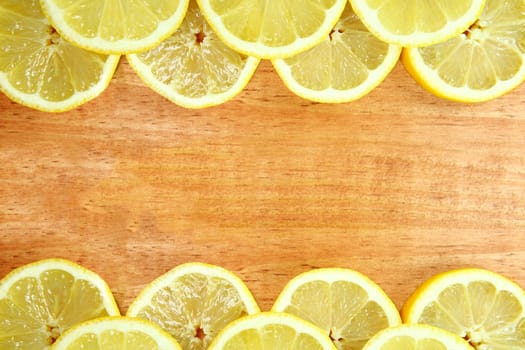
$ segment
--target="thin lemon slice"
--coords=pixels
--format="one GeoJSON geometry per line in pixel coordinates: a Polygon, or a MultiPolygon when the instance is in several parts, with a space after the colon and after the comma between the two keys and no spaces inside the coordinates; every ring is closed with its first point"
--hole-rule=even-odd
{"type": "Polygon", "coordinates": [[[376,334],[365,346],[362,350],[473,350],[468,343],[454,334],[439,328],[418,324],[404,325],[388,328],[376,334]]]}
{"type": "Polygon", "coordinates": [[[208,21],[223,41],[236,50],[250,56],[265,58],[282,58],[291,56],[310,48],[325,38],[336,23],[344,8],[347,0],[282,0],[278,1],[264,0],[238,0],[234,1],[212,0],[198,0],[199,5],[208,21]]]}
{"type": "Polygon", "coordinates": [[[354,9],[368,28],[380,38],[387,42],[407,47],[417,47],[426,46],[444,41],[464,31],[472,24],[482,11],[485,0],[428,0],[424,1],[414,0],[350,0],[354,9]]]}
{"type": "Polygon", "coordinates": [[[176,104],[189,108],[202,108],[223,103],[231,99],[241,92],[253,75],[259,63],[259,59],[243,55],[226,46],[216,35],[203,17],[196,3],[192,0],[189,7],[186,17],[181,26],[174,34],[155,48],[139,54],[131,54],[126,57],[133,68],[146,84],[154,90],[176,104]]]}
{"type": "Polygon", "coordinates": [[[53,346],[51,350],[76,350],[80,349],[107,350],[118,350],[122,349],[131,350],[181,350],[180,346],[174,338],[155,324],[148,321],[135,318],[125,317],[103,317],[78,324],[64,333],[53,346]]]}
{"type": "Polygon", "coordinates": [[[360,349],[376,333],[385,328],[400,324],[401,320],[398,310],[390,299],[379,286],[363,274],[349,269],[335,268],[319,268],[300,274],[291,280],[282,291],[272,307],[272,311],[286,312],[300,317],[314,324],[324,331],[333,341],[339,350],[360,349]]]}
{"type": "Polygon", "coordinates": [[[12,271],[0,281],[0,349],[48,349],[64,331],[81,322],[103,316],[118,316],[120,313],[111,291],[103,279],[96,274],[70,261],[58,259],[45,259],[18,268],[12,271]]]}
{"type": "Polygon", "coordinates": [[[40,0],[45,13],[59,33],[77,46],[97,52],[109,54],[119,54],[142,51],[155,46],[175,31],[182,21],[186,12],[188,0],[40,0]]]}
{"type": "Polygon", "coordinates": [[[402,315],[405,322],[410,323],[423,323],[442,328],[454,333],[467,340],[475,349],[516,350],[525,348],[525,292],[517,285],[501,275],[482,269],[460,269],[439,274],[429,279],[418,288],[407,301],[402,310],[402,315]]]}
{"type": "Polygon", "coordinates": [[[299,350],[335,350],[336,348],[330,340],[323,332],[313,325],[295,316],[284,313],[263,312],[255,315],[247,316],[233,322],[223,329],[210,346],[208,350],[263,350],[276,349],[299,350]]]}
{"type": "Polygon", "coordinates": [[[106,88],[110,82],[119,60],[119,56],[110,56],[98,54],[84,50],[70,44],[58,35],[43,14],[38,1],[26,0],[5,0],[0,3],[0,89],[11,99],[21,104],[44,111],[53,112],[70,110],[100,95],[106,88]]]}
{"type": "Polygon", "coordinates": [[[522,83],[525,77],[525,2],[521,0],[487,0],[486,7],[477,21],[465,32],[445,42],[427,47],[406,49],[402,55],[402,61],[409,72],[419,84],[436,95],[448,99],[465,102],[481,102],[496,98],[510,91],[522,83]]]}
{"type": "Polygon", "coordinates": [[[299,96],[312,101],[331,103],[349,102],[357,99],[365,95],[381,83],[390,72],[398,61],[401,51],[401,47],[383,42],[368,31],[348,4],[340,19],[330,33],[321,43],[306,51],[290,58],[272,60],[273,65],[283,81],[290,90],[299,96]]]}
{"type": "Polygon", "coordinates": [[[219,331],[232,321],[245,315],[260,312],[259,308],[252,295],[242,280],[229,271],[217,266],[200,263],[187,263],[176,267],[150,283],[131,304],[126,315],[151,320],[159,325],[177,339],[184,350],[206,349],[219,331]]]}

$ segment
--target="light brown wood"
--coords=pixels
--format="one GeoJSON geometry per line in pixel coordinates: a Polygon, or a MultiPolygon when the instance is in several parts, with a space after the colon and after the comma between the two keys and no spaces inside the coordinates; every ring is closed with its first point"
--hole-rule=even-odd
{"type": "Polygon", "coordinates": [[[284,86],[268,61],[263,61],[247,88],[234,100],[217,107],[201,110],[182,109],[146,88],[123,59],[108,90],[97,99],[73,111],[61,114],[40,113],[16,104],[0,94],[0,276],[21,265],[46,257],[69,258],[99,273],[112,287],[123,313],[145,284],[180,263],[201,260],[234,270],[245,281],[264,310],[268,310],[286,282],[296,274],[316,267],[335,266],[353,268],[377,281],[399,308],[418,284],[435,273],[458,267],[477,266],[497,271],[525,286],[525,86],[505,96],[484,104],[468,105],[445,101],[427,93],[398,65],[381,86],[360,100],[349,104],[329,105],[311,103],[294,96],[284,86]]]}

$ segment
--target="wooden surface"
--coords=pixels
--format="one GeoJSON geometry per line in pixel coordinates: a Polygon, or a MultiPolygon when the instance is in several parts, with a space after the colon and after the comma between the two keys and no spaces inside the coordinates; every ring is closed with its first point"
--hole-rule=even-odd
{"type": "Polygon", "coordinates": [[[207,261],[233,270],[245,281],[264,310],[269,309],[283,286],[292,276],[315,267],[336,266],[360,270],[377,282],[400,307],[417,285],[435,273],[457,267],[478,266],[499,272],[525,286],[525,86],[495,101],[477,105],[465,105],[442,100],[423,91],[399,64],[383,84],[367,96],[350,104],[328,105],[309,103],[288,92],[269,63],[264,60],[249,85],[236,99],[216,108],[189,110],[178,107],[146,88],[123,59],[108,90],[97,99],[69,113],[55,115],[37,112],[16,104],[0,94],[0,276],[21,265],[46,257],[66,257],[95,271],[108,281],[123,312],[145,284],[176,265],[190,261],[207,261]]]}

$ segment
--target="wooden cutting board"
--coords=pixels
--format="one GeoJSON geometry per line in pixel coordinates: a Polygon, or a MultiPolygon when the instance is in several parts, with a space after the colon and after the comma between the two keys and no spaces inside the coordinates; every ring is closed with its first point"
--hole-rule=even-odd
{"type": "Polygon", "coordinates": [[[476,266],[494,270],[525,286],[525,85],[497,100],[472,106],[442,100],[427,93],[398,65],[381,86],[357,102],[336,105],[316,104],[300,99],[286,89],[269,62],[263,61],[249,85],[235,100],[203,111],[180,108],[145,87],[123,59],[108,90],[95,100],[69,113],[43,114],[13,103],[0,94],[0,277],[19,266],[46,257],[69,258],[99,273],[111,286],[123,312],[147,283],[176,265],[190,261],[203,261],[229,268],[243,278],[264,310],[268,310],[286,282],[296,274],[313,268],[330,266],[347,267],[365,273],[383,288],[399,308],[418,284],[433,274],[453,268],[476,266]]]}

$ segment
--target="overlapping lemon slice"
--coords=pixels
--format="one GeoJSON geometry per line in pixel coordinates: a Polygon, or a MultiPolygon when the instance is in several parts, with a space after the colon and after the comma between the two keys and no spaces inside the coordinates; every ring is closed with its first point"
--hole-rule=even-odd
{"type": "Polygon", "coordinates": [[[120,313],[111,291],[103,279],[95,273],[67,260],[57,259],[45,259],[15,269],[0,281],[0,349],[48,349],[63,332],[77,324],[92,319],[105,316],[118,316],[120,313]]]}
{"type": "Polygon", "coordinates": [[[400,46],[389,44],[379,39],[368,30],[353,11],[350,5],[347,5],[340,19],[332,30],[323,41],[307,51],[286,59],[277,59],[272,61],[275,68],[283,81],[290,90],[299,96],[312,101],[327,103],[334,103],[349,102],[364,96],[380,84],[390,72],[398,61],[401,50],[400,46]]]}
{"type": "Polygon", "coordinates": [[[119,55],[107,55],[94,53],[77,47],[62,38],[50,24],[41,11],[40,5],[37,1],[27,0],[5,0],[0,3],[0,89],[11,99],[21,104],[44,111],[57,112],[70,110],[100,95],[106,88],[110,82],[119,60],[119,55]]]}
{"type": "Polygon", "coordinates": [[[464,31],[472,24],[482,11],[485,0],[427,0],[423,1],[415,0],[350,0],[351,4],[368,28],[380,38],[385,41],[406,47],[421,47],[444,41],[464,31]]]}
{"type": "Polygon", "coordinates": [[[466,340],[476,349],[516,350],[525,348],[525,293],[522,288],[503,276],[487,270],[468,268],[441,273],[429,279],[418,288],[407,301],[402,310],[402,315],[405,322],[410,323],[422,323],[445,329],[458,335],[466,340]]]}
{"type": "Polygon", "coordinates": [[[238,0],[234,1],[212,0],[198,0],[199,5],[208,21],[222,40],[234,49],[247,55],[263,58],[279,58],[288,57],[306,50],[324,39],[336,23],[343,10],[347,0],[282,0],[278,1],[266,0],[238,0]]]}
{"type": "Polygon", "coordinates": [[[128,60],[133,68],[148,86],[171,101],[181,106],[189,108],[201,108],[221,104],[233,98],[243,90],[253,75],[259,63],[259,59],[239,53],[225,45],[217,36],[203,17],[196,3],[192,0],[183,23],[175,33],[156,47],[148,51],[127,56],[128,60]]]}
{"type": "Polygon", "coordinates": [[[445,42],[421,48],[410,48],[403,51],[402,60],[407,69],[415,79],[426,89],[440,97],[463,102],[483,102],[499,97],[520,85],[525,80],[525,2],[521,0],[487,0],[483,13],[466,31],[445,42]]]}
{"type": "Polygon", "coordinates": [[[298,275],[287,284],[276,300],[272,310],[296,315],[314,324],[324,331],[333,341],[339,350],[352,350],[361,349],[366,342],[375,334],[382,329],[401,324],[401,319],[398,311],[393,303],[377,284],[361,273],[349,269],[335,268],[322,268],[309,271],[298,275]]]}
{"type": "Polygon", "coordinates": [[[182,21],[186,12],[188,0],[40,0],[44,11],[53,25],[61,35],[79,47],[106,54],[119,54],[142,51],[155,46],[175,31],[182,21]]]}
{"type": "Polygon", "coordinates": [[[188,263],[178,266],[161,276],[149,284],[132,303],[128,310],[127,315],[146,319],[154,322],[176,338],[184,350],[201,350],[206,349],[219,332],[229,323],[243,316],[260,312],[259,308],[252,295],[242,280],[229,271],[214,265],[199,263],[188,263]]]}

